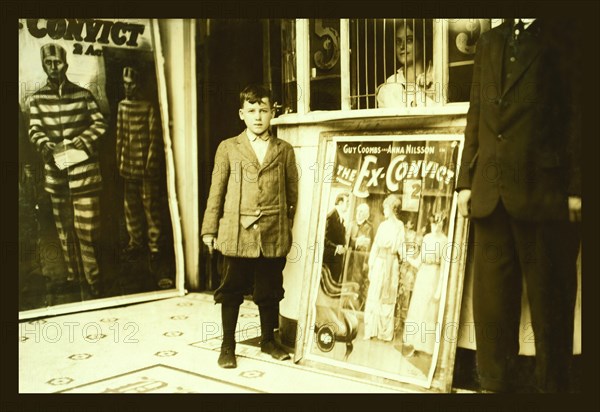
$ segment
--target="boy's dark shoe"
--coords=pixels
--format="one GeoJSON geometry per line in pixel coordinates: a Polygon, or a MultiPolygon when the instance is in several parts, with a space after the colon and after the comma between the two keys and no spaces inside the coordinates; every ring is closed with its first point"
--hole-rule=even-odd
{"type": "Polygon", "coordinates": [[[280,346],[273,340],[266,341],[268,342],[261,343],[261,351],[265,353],[269,354],[275,359],[281,361],[291,359],[290,355],[280,346]]]}
{"type": "Polygon", "coordinates": [[[236,368],[237,366],[235,355],[235,349],[231,347],[227,346],[222,348],[218,360],[218,365],[222,368],[236,368]]]}

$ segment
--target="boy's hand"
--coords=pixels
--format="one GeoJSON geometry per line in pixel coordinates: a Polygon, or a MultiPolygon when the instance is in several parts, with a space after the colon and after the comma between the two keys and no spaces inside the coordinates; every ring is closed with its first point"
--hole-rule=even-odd
{"type": "Polygon", "coordinates": [[[211,253],[212,255],[214,248],[215,250],[215,243],[216,239],[214,235],[204,235],[202,238],[204,244],[208,247],[210,255],[211,253]]]}

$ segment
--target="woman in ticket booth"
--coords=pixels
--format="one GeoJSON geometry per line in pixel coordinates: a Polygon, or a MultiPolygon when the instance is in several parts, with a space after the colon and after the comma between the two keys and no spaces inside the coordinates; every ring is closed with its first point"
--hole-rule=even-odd
{"type": "Polygon", "coordinates": [[[395,57],[400,67],[381,84],[377,88],[376,92],[377,100],[377,106],[381,108],[398,107],[419,107],[432,106],[436,103],[433,98],[432,36],[432,26],[422,19],[401,19],[395,26],[395,57]],[[425,43],[422,41],[425,33],[425,43]]]}

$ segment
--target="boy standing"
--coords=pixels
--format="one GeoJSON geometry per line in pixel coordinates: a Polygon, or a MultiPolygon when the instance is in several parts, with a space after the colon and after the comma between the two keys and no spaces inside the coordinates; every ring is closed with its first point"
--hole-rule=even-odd
{"type": "Polygon", "coordinates": [[[239,115],[246,125],[246,130],[236,137],[224,140],[217,149],[211,186],[201,232],[203,241],[208,246],[210,254],[216,248],[224,255],[221,286],[215,291],[215,302],[222,304],[223,341],[218,363],[222,368],[235,368],[235,331],[240,305],[247,290],[253,286],[253,301],[258,305],[261,325],[261,350],[279,360],[289,359],[290,355],[274,341],[274,329],[278,326],[279,304],[284,295],[282,272],[292,243],[291,231],[297,201],[298,185],[298,175],[293,148],[290,144],[270,134],[270,122],[273,116],[272,98],[269,90],[259,85],[249,85],[240,94],[240,106],[239,115]]]}

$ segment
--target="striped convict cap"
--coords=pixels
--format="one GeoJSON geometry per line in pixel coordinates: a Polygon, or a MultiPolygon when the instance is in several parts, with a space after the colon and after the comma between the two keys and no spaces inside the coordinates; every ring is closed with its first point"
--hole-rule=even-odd
{"type": "Polygon", "coordinates": [[[41,53],[41,57],[42,61],[48,56],[53,56],[61,58],[62,61],[66,62],[66,50],[58,44],[53,43],[49,43],[42,46],[40,51],[41,53]]]}
{"type": "Polygon", "coordinates": [[[132,67],[128,66],[127,66],[123,68],[123,79],[127,81],[136,81],[138,78],[138,71],[132,67]]]}

